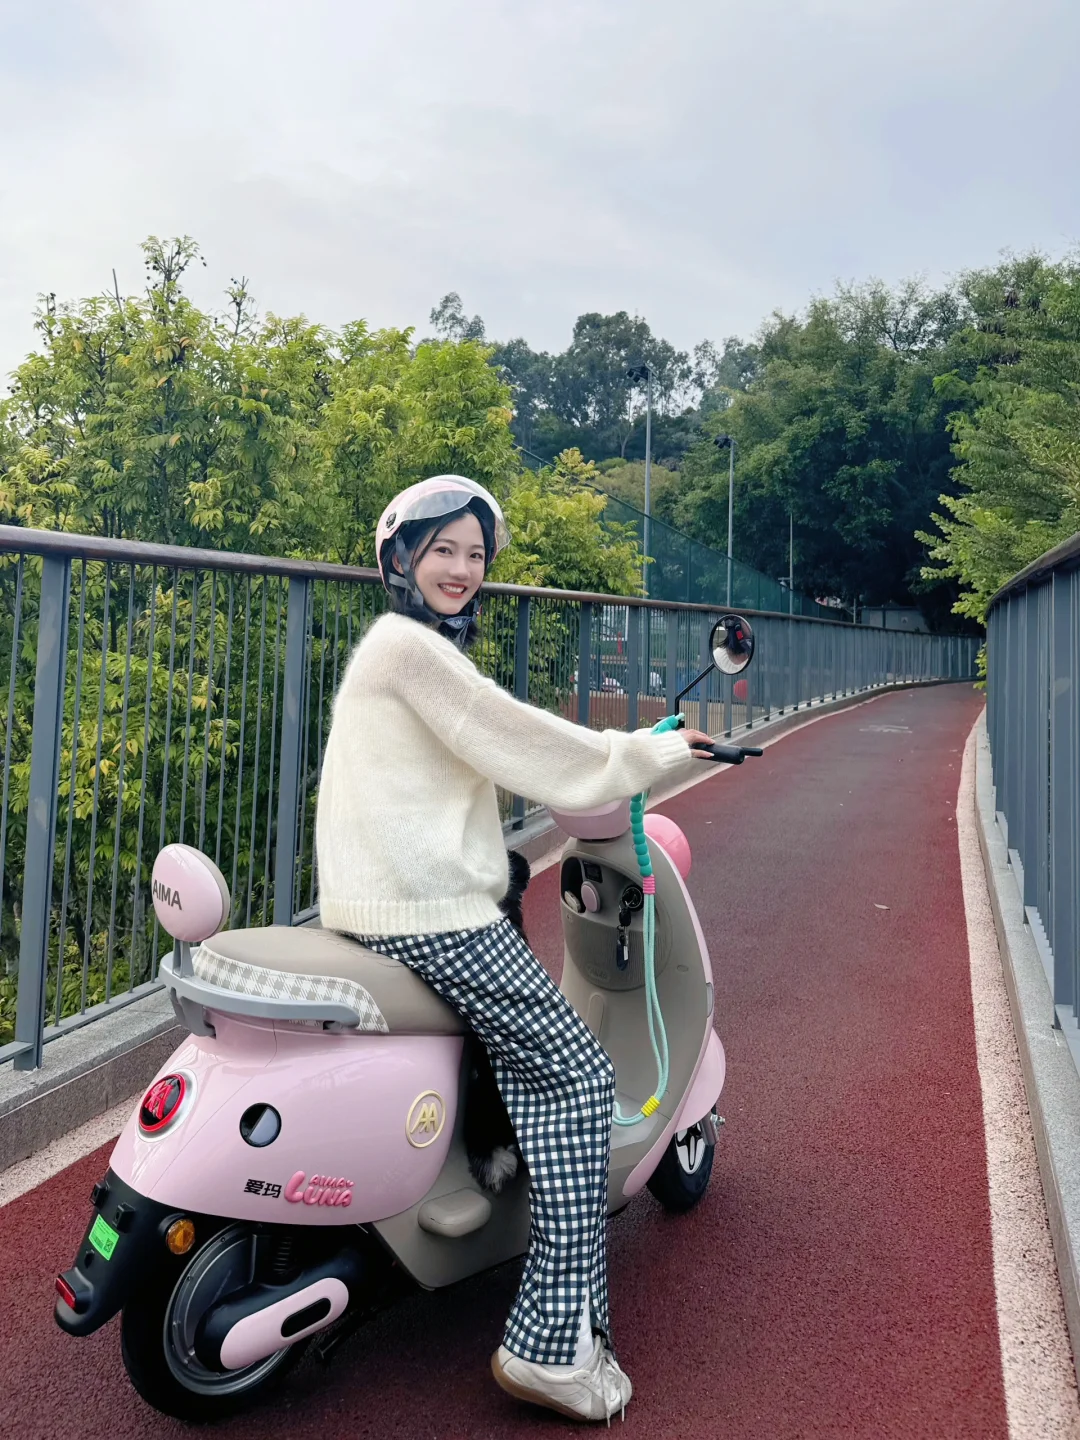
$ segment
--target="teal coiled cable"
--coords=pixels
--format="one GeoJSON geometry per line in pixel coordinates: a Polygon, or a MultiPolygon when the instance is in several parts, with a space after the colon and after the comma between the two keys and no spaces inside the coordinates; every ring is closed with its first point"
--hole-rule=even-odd
{"type": "MultiPolygon", "coordinates": [[[[631,833],[644,890],[643,930],[644,973],[646,996],[646,1009],[650,1038],[657,1067],[658,1077],[655,1091],[636,1114],[623,1116],[616,1101],[613,1118],[615,1125],[633,1126],[655,1113],[666,1092],[669,1078],[669,1052],[666,1031],[657,993],[655,966],[655,879],[644,826],[646,791],[632,797],[630,804],[631,833]]],[[[667,716],[652,728],[655,734],[678,728],[684,719],[681,715],[667,716]]]]}

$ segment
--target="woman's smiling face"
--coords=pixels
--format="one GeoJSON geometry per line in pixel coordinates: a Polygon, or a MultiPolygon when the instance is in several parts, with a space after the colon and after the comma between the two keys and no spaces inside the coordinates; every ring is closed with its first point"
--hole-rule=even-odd
{"type": "Polygon", "coordinates": [[[482,528],[476,516],[467,512],[441,530],[414,566],[415,582],[425,602],[433,612],[443,615],[457,615],[475,595],[483,581],[485,572],[486,550],[482,528]]]}

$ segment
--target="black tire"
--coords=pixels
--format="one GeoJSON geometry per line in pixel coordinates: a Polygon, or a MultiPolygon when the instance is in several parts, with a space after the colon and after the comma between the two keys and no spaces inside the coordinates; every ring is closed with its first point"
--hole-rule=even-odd
{"type": "Polygon", "coordinates": [[[698,1204],[708,1187],[712,1171],[715,1147],[706,1140],[700,1123],[685,1130],[677,1131],[665,1151],[657,1168],[647,1183],[649,1190],[665,1209],[673,1213],[685,1213],[698,1204]]]}
{"type": "MultiPolygon", "coordinates": [[[[159,1412],[188,1422],[201,1423],[216,1421],[248,1408],[273,1388],[297,1362],[310,1342],[305,1338],[273,1358],[273,1363],[261,1362],[247,1369],[221,1376],[220,1388],[216,1388],[212,1377],[202,1390],[183,1384],[170,1364],[166,1349],[166,1326],[172,1301],[182,1278],[174,1269],[132,1296],[121,1312],[121,1354],[126,1371],[137,1393],[159,1412]]],[[[206,1246],[192,1256],[194,1262],[206,1246]]]]}

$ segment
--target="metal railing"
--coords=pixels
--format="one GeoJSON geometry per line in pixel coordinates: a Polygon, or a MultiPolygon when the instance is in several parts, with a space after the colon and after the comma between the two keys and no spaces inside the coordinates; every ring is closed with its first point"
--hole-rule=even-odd
{"type": "Polygon", "coordinates": [[[1028,566],[990,601],[987,632],[988,726],[997,817],[1022,897],[1026,917],[1044,966],[1058,1021],[1080,1068],[1080,777],[1080,533],[1028,566]]]}
{"type": "MultiPolygon", "coordinates": [[[[314,835],[317,788],[335,691],[354,645],[385,604],[375,571],[0,527],[0,695],[6,694],[0,847],[0,1057],[26,1069],[40,1064],[44,1043],[154,989],[162,939],[148,894],[152,862],[163,843],[184,840],[210,853],[231,885],[233,924],[300,923],[318,911],[314,835]]],[[[474,656],[481,668],[519,696],[594,728],[632,728],[656,721],[705,663],[716,608],[490,585],[474,656]]],[[[759,659],[740,682],[713,675],[684,706],[690,725],[725,734],[820,698],[868,690],[893,681],[960,679],[974,675],[976,640],[869,630],[831,621],[754,613],[759,659]]],[[[535,808],[526,797],[500,795],[505,824],[520,828],[535,808]]]]}

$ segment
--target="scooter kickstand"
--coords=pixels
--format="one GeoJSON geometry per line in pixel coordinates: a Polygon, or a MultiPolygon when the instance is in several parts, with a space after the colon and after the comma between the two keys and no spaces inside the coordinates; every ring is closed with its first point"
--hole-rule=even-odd
{"type": "Polygon", "coordinates": [[[717,1114],[715,1109],[700,1122],[703,1136],[708,1145],[715,1147],[718,1141],[719,1128],[725,1124],[725,1119],[717,1114]]]}

